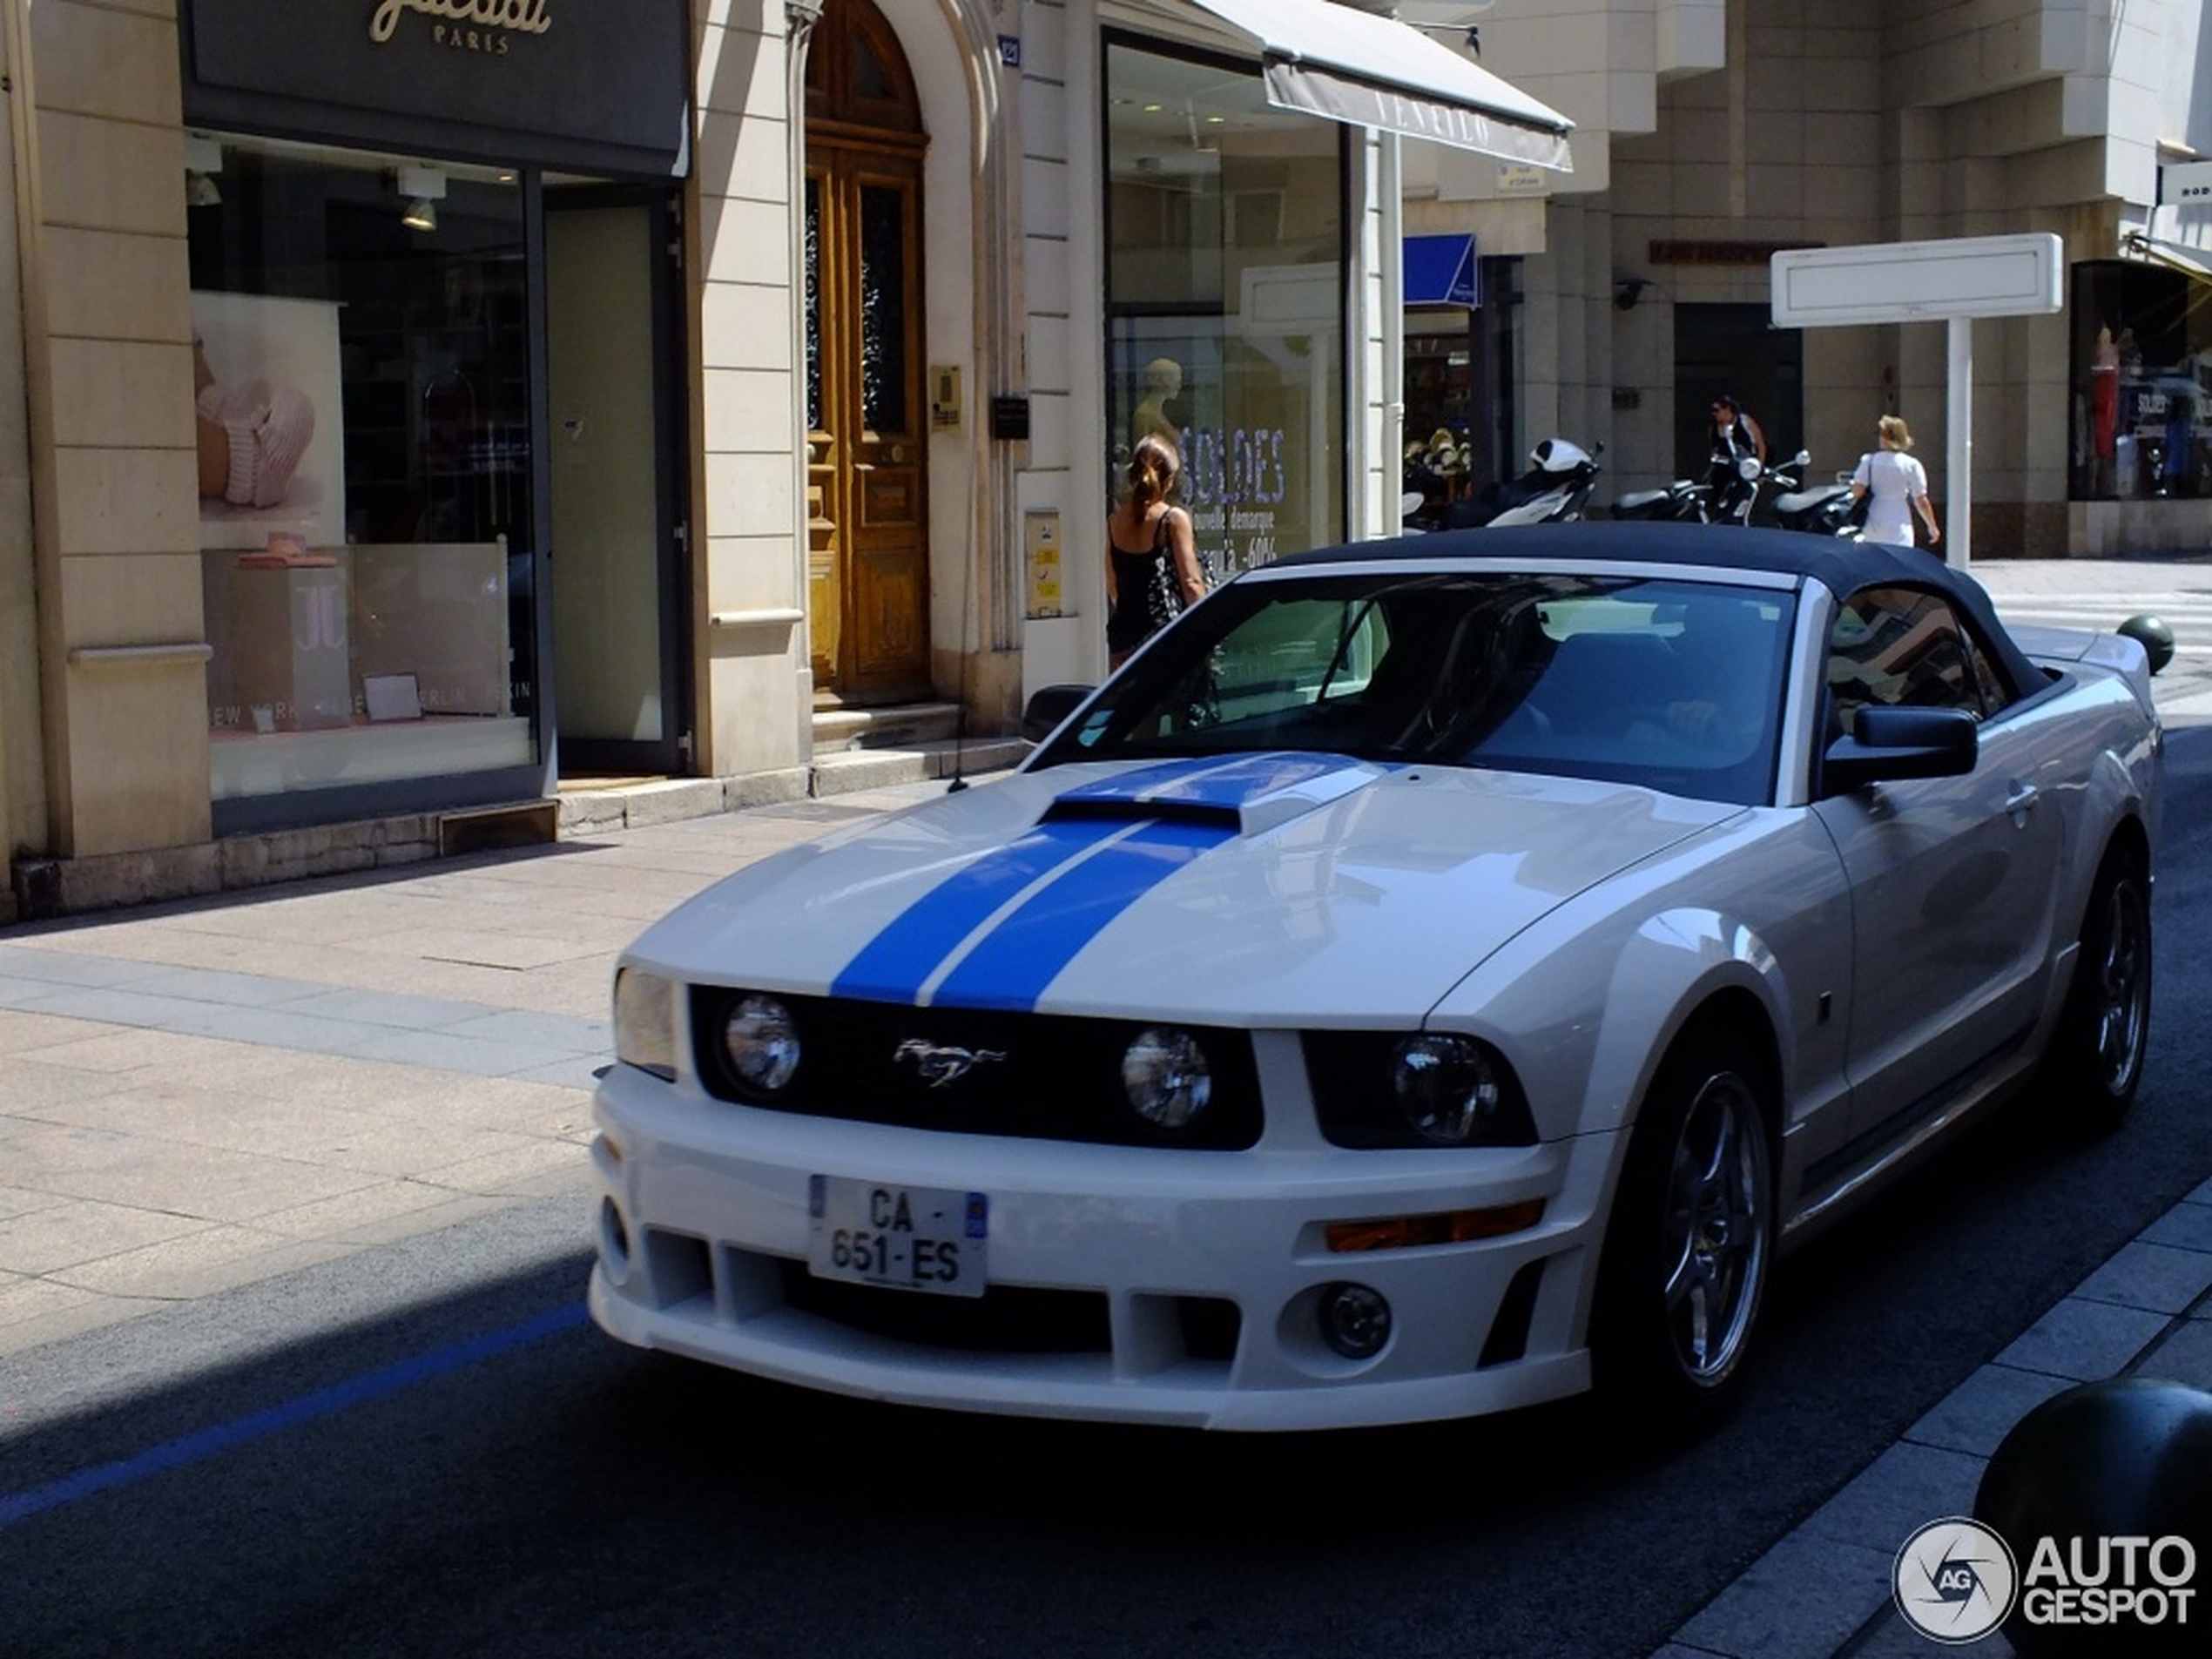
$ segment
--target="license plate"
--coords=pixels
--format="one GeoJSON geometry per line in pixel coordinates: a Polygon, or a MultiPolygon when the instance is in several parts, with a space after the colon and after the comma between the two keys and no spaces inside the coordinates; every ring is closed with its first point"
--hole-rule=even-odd
{"type": "Polygon", "coordinates": [[[989,1201],[984,1193],[908,1187],[818,1175],[810,1177],[810,1271],[818,1278],[943,1295],[980,1297],[985,1291],[989,1201]]]}

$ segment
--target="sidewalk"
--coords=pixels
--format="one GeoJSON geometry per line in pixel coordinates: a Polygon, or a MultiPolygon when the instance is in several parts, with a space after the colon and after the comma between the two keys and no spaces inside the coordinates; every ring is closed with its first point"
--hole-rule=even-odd
{"type": "Polygon", "coordinates": [[[1968,572],[1992,593],[2001,616],[2013,622],[2114,628],[2135,615],[2158,615],[2174,631],[2177,646],[2173,659],[2155,680],[2155,698],[2169,727],[2212,723],[2212,549],[2200,555],[2099,560],[2029,560],[1973,559],[1968,572]]]}
{"type": "MultiPolygon", "coordinates": [[[[934,779],[611,832],[532,848],[0,929],[0,1354],[14,1352],[538,1197],[583,1192],[592,1078],[610,1051],[607,1001],[615,954],[651,921],[728,870],[840,824],[942,791],[934,779]]],[[[1683,1628],[1665,1655],[1775,1659],[1930,1652],[1889,1608],[1891,1563],[1905,1537],[1926,1521],[1966,1511],[1988,1452],[2027,1408],[2072,1383],[2133,1371],[2212,1388],[2212,1183],[2132,1242],[1683,1628]]],[[[1975,562],[2003,613],[2024,622],[2101,621],[2155,610],[2175,626],[2180,649],[2155,686],[2170,725],[2212,724],[2212,557],[2199,560],[1975,562]]]]}
{"type": "Polygon", "coordinates": [[[592,1072],[609,1055],[608,1002],[614,956],[649,922],[726,871],[834,826],[943,789],[933,781],[655,826],[535,849],[299,883],[0,930],[0,1354],[464,1219],[519,1198],[583,1189],[592,1072]]]}

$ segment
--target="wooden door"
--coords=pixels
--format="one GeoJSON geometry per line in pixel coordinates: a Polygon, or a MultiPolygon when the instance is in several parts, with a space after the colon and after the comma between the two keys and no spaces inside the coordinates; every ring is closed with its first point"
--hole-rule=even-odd
{"type": "Polygon", "coordinates": [[[866,0],[841,0],[827,8],[810,44],[806,215],[810,629],[817,701],[861,705],[902,700],[929,694],[927,469],[921,254],[922,138],[911,79],[889,30],[866,0]]]}

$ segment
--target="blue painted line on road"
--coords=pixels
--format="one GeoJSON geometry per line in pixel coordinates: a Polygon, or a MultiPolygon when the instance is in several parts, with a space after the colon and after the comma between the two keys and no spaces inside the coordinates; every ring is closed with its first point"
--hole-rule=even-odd
{"type": "Polygon", "coordinates": [[[485,1359],[489,1359],[583,1324],[587,1316],[582,1305],[566,1305],[516,1325],[373,1370],[360,1376],[164,1443],[123,1460],[93,1467],[26,1491],[0,1495],[0,1530],[45,1511],[235,1450],[266,1436],[399,1393],[485,1359]]]}

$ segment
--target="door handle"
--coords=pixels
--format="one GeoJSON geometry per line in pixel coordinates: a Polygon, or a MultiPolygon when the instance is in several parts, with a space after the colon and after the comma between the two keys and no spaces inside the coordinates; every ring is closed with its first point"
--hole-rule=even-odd
{"type": "Polygon", "coordinates": [[[2040,799],[2040,791],[2032,784],[2020,784],[2013,786],[2006,800],[2006,810],[2017,824],[2021,822],[2040,799]]]}

